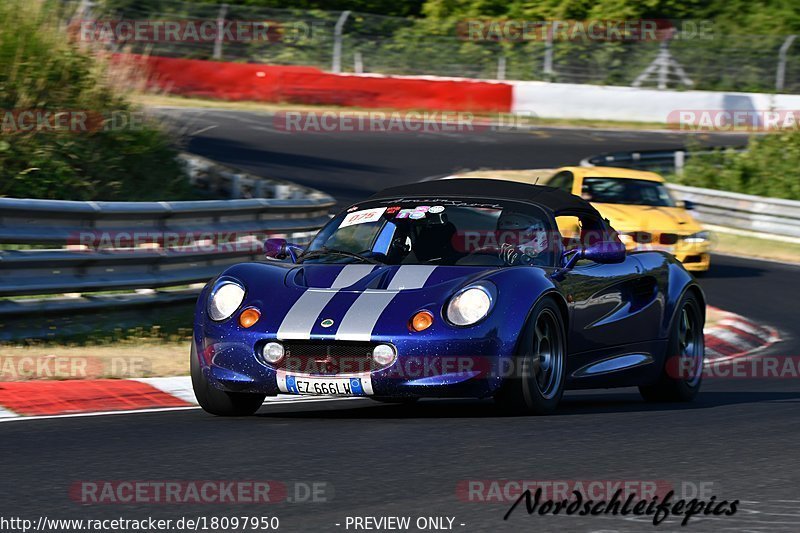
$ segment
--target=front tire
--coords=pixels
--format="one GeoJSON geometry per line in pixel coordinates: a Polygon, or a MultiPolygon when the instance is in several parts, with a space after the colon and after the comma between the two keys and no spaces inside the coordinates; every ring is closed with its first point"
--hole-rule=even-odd
{"type": "Polygon", "coordinates": [[[645,401],[656,402],[685,402],[692,401],[698,393],[702,382],[704,357],[704,341],[703,330],[704,322],[702,310],[697,298],[693,293],[689,292],[682,297],[672,324],[665,362],[658,382],[652,385],[638,387],[645,401]]]}
{"type": "Polygon", "coordinates": [[[512,377],[506,379],[495,397],[500,406],[506,410],[517,413],[544,415],[551,414],[556,410],[564,391],[566,368],[566,335],[564,321],[559,308],[552,299],[546,298],[537,303],[532,312],[525,332],[520,342],[519,352],[515,358],[514,371],[512,377]]]}
{"type": "Polygon", "coordinates": [[[261,394],[227,392],[214,387],[207,379],[203,373],[198,357],[194,341],[191,348],[191,359],[190,364],[192,385],[199,404],[206,412],[219,416],[246,416],[254,414],[262,405],[266,396],[261,394]]]}

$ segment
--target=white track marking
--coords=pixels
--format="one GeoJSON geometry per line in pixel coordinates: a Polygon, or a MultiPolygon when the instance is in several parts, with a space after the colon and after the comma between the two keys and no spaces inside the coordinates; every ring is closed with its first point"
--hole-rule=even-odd
{"type": "MultiPolygon", "coordinates": [[[[18,416],[11,418],[0,418],[0,423],[20,421],[46,420],[51,419],[78,418],[120,415],[141,414],[178,411],[197,410],[202,409],[198,406],[188,406],[184,407],[174,407],[131,410],[79,413],[56,415],[26,416],[18,416]]],[[[299,404],[323,402],[335,402],[353,400],[364,400],[368,398],[364,397],[325,397],[291,396],[291,401],[285,395],[276,399],[268,398],[263,405],[264,406],[299,404]]]]}
{"type": "Polygon", "coordinates": [[[17,414],[2,407],[0,407],[0,421],[2,421],[6,419],[13,419],[18,417],[21,416],[17,414]]]}
{"type": "Polygon", "coordinates": [[[68,418],[78,418],[99,416],[147,413],[190,410],[201,409],[197,406],[188,406],[184,407],[157,408],[147,409],[111,411],[81,413],[77,413],[54,415],[22,416],[11,418],[0,419],[0,423],[21,421],[42,420],[68,418]]]}
{"type": "Polygon", "coordinates": [[[173,377],[138,378],[134,380],[144,383],[170,395],[178,398],[192,405],[197,405],[197,401],[192,386],[190,376],[176,376],[173,377]]]}

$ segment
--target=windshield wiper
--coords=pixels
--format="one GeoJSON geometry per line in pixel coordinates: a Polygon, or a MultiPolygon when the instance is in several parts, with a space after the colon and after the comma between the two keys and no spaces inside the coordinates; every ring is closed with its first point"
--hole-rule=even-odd
{"type": "Polygon", "coordinates": [[[355,259],[372,264],[381,264],[380,261],[373,258],[363,256],[352,252],[324,247],[317,250],[308,251],[301,254],[298,258],[298,263],[302,262],[306,259],[328,255],[338,255],[355,259]]]}

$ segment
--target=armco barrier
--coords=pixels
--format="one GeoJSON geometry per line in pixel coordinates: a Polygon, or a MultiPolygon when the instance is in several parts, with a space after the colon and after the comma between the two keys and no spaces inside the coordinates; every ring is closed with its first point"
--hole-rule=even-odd
{"type": "Polygon", "coordinates": [[[185,96],[203,97],[224,100],[236,100],[400,109],[454,110],[476,112],[508,112],[511,108],[511,85],[487,81],[332,74],[310,67],[269,66],[260,64],[228,63],[208,61],[136,56],[135,60],[148,70],[150,83],[162,90],[185,96]]]}
{"type": "MultiPolygon", "coordinates": [[[[674,173],[681,172],[686,161],[694,155],[706,155],[714,153],[715,148],[701,151],[673,150],[654,150],[631,152],[610,152],[584,158],[580,163],[581,166],[610,166],[652,171],[662,173],[674,173]]],[[[745,147],[725,147],[724,149],[740,152],[744,151],[745,147]]]]}
{"type": "Polygon", "coordinates": [[[680,199],[693,202],[695,206],[694,216],[700,221],[708,224],[779,236],[800,238],[800,202],[700,188],[677,185],[669,185],[670,190],[680,199]]]}
{"type": "Polygon", "coordinates": [[[0,203],[0,244],[7,245],[0,252],[0,298],[0,326],[0,340],[14,334],[1,324],[29,314],[55,314],[103,308],[126,308],[196,297],[197,290],[179,290],[157,291],[153,289],[202,283],[215,276],[230,264],[262,258],[261,241],[267,236],[277,235],[302,240],[327,222],[329,209],[335,204],[333,198],[320,194],[312,198],[288,199],[252,199],[173,202],[83,202],[1,198],[0,203]],[[45,295],[68,295],[42,299],[12,299],[7,297],[45,295]],[[95,297],[83,294],[99,291],[106,293],[95,297]],[[24,249],[9,249],[9,245],[24,245],[24,249]],[[122,295],[108,291],[132,291],[122,295]]]}

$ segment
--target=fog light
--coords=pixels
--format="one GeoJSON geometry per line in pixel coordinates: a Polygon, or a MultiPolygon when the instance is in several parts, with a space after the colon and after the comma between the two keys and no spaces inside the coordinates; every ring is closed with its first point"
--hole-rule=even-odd
{"type": "Polygon", "coordinates": [[[284,348],[281,343],[273,342],[268,342],[262,349],[262,355],[265,361],[271,364],[275,364],[279,362],[284,356],[284,348]]]}
{"type": "Polygon", "coordinates": [[[391,345],[381,344],[375,347],[372,354],[373,360],[378,364],[382,366],[387,366],[394,362],[396,358],[396,351],[391,345]]]}
{"type": "Polygon", "coordinates": [[[422,331],[430,327],[433,323],[433,316],[430,312],[426,311],[420,311],[413,316],[410,323],[410,328],[414,331],[422,331]]]}
{"type": "Polygon", "coordinates": [[[247,328],[252,326],[259,320],[261,315],[259,310],[255,308],[250,308],[243,310],[239,317],[239,322],[242,327],[247,328]]]}

